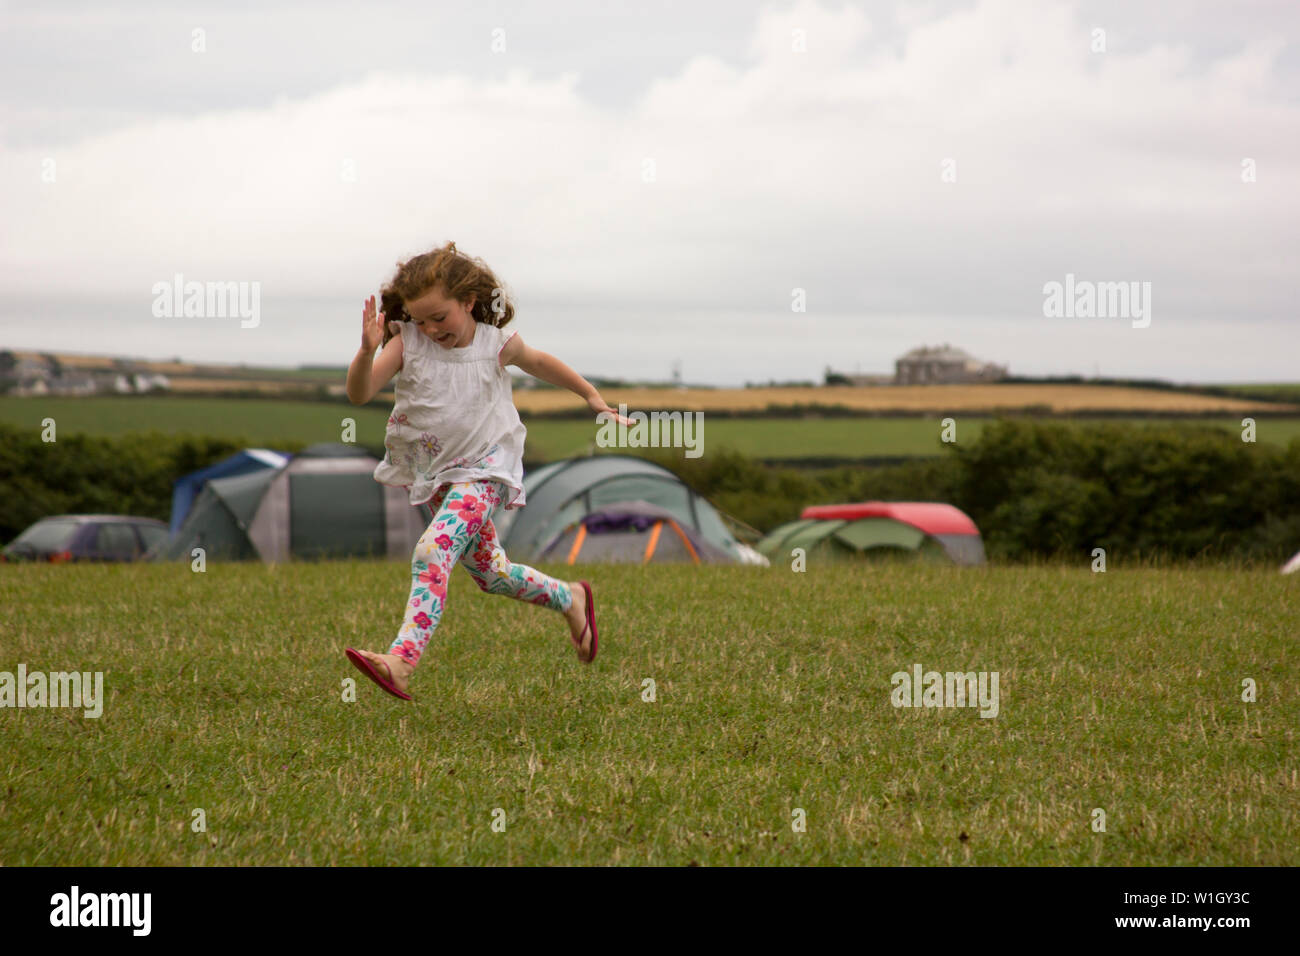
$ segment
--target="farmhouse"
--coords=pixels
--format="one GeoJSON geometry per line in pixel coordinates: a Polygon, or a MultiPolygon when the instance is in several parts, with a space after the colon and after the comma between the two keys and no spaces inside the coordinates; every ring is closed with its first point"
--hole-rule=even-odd
{"type": "Polygon", "coordinates": [[[995,382],[1008,376],[1007,366],[979,361],[963,350],[945,343],[941,346],[930,347],[924,346],[913,349],[896,360],[894,374],[848,374],[835,372],[828,366],[825,371],[825,384],[860,386],[944,384],[995,382]]]}
{"type": "Polygon", "coordinates": [[[1007,376],[1007,366],[979,361],[963,350],[945,343],[941,346],[931,347],[921,346],[910,351],[896,361],[894,381],[895,385],[955,384],[999,381],[1007,376]]]}

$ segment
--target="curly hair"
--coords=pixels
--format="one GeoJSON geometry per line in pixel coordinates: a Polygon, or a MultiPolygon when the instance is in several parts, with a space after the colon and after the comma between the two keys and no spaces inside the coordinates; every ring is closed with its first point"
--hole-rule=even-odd
{"type": "Polygon", "coordinates": [[[474,296],[475,303],[471,313],[475,321],[503,328],[514,318],[515,308],[501,283],[482,259],[469,256],[457,249],[454,241],[449,241],[445,245],[397,264],[397,270],[392,279],[381,288],[381,311],[385,317],[385,329],[382,344],[386,346],[394,334],[388,324],[392,321],[411,321],[404,305],[441,286],[443,296],[465,303],[474,296]]]}

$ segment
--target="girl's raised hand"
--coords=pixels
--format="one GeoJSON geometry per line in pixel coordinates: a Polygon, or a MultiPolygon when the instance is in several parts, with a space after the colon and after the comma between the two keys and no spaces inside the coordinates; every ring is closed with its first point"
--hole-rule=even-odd
{"type": "Polygon", "coordinates": [[[609,414],[613,420],[626,426],[632,426],[636,423],[626,417],[621,415],[614,409],[609,407],[597,393],[588,399],[589,408],[598,413],[604,412],[609,414]]]}
{"type": "Polygon", "coordinates": [[[376,300],[374,294],[364,304],[363,311],[362,348],[368,352],[373,352],[383,342],[384,326],[384,314],[379,312],[376,316],[376,300]]]}

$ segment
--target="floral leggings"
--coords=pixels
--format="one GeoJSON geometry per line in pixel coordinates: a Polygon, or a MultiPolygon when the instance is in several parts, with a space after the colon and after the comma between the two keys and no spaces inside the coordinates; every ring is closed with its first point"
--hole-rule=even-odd
{"type": "Polygon", "coordinates": [[[404,621],[388,653],[399,656],[416,666],[443,614],[448,582],[453,565],[464,556],[463,565],[482,590],[567,612],[572,604],[570,585],[527,566],[512,563],[501,548],[490,516],[502,503],[505,486],[497,481],[483,480],[441,486],[429,503],[435,514],[429,526],[418,541],[412,558],[412,586],[404,621]]]}

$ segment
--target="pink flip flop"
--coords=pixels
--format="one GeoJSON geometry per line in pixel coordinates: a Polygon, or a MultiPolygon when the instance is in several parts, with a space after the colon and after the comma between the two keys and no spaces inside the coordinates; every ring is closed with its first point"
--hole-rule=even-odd
{"type": "Polygon", "coordinates": [[[589,628],[592,632],[591,649],[590,657],[585,659],[583,663],[590,663],[596,657],[598,642],[598,637],[595,619],[594,600],[591,587],[587,581],[583,580],[579,582],[583,587],[587,600],[585,612],[586,623],[577,640],[573,642],[580,653],[582,638],[589,628]]]}
{"type": "Polygon", "coordinates": [[[355,667],[369,677],[372,681],[392,695],[408,701],[413,700],[413,698],[397,688],[391,681],[391,670],[385,664],[385,669],[388,673],[388,678],[381,677],[379,673],[368,660],[352,648],[346,648],[345,654],[355,667]]]}

